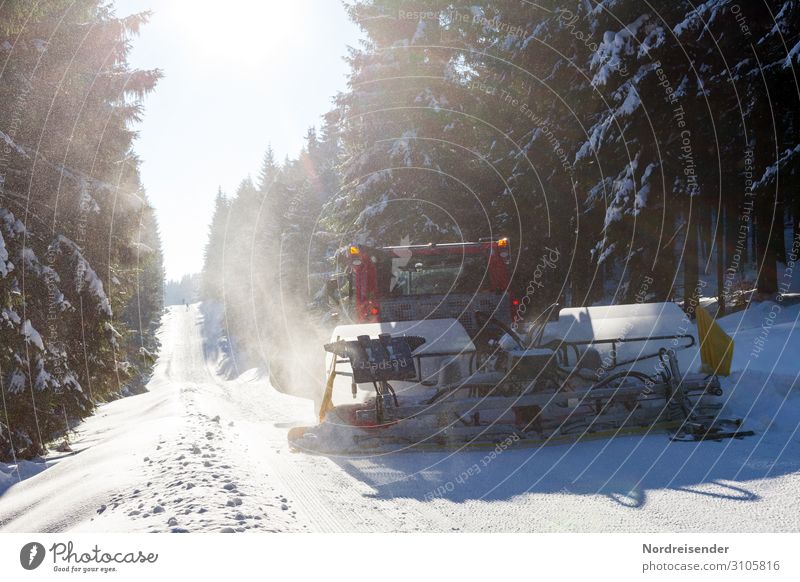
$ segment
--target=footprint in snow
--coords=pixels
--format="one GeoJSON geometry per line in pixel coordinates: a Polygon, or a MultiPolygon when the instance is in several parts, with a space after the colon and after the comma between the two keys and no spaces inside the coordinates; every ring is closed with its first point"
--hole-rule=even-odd
{"type": "Polygon", "coordinates": [[[233,491],[237,488],[235,484],[233,483],[226,483],[222,488],[228,491],[233,491]]]}
{"type": "Polygon", "coordinates": [[[155,514],[162,513],[165,511],[163,507],[159,505],[157,505],[153,507],[152,512],[155,514]]]}
{"type": "Polygon", "coordinates": [[[229,527],[225,527],[220,530],[220,533],[235,533],[235,531],[233,528],[229,527]]]}
{"type": "Polygon", "coordinates": [[[104,504],[102,504],[97,510],[98,515],[99,514],[102,514],[107,508],[108,507],[104,504]]]}
{"type": "Polygon", "coordinates": [[[177,526],[178,524],[178,520],[176,519],[178,518],[172,517],[167,521],[167,525],[170,526],[177,526]]]}
{"type": "Polygon", "coordinates": [[[231,507],[236,506],[241,506],[242,504],[242,500],[238,498],[232,498],[227,501],[226,505],[231,507]]]}

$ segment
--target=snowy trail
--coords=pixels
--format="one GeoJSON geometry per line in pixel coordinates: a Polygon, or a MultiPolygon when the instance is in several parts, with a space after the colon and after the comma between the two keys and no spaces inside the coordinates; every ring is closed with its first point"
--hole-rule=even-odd
{"type": "Polygon", "coordinates": [[[418,509],[400,507],[420,504],[405,500],[393,508],[368,499],[372,490],[367,484],[353,479],[332,460],[289,453],[286,444],[286,431],[293,423],[313,421],[313,403],[276,392],[264,380],[225,381],[212,372],[203,354],[202,317],[196,305],[188,311],[181,308],[170,309],[161,333],[163,347],[149,393],[104,405],[97,415],[82,425],[74,447],[78,454],[53,460],[51,468],[17,484],[0,497],[0,527],[4,531],[132,531],[136,532],[197,531],[395,531],[404,529],[405,514],[418,516],[407,529],[433,529],[442,527],[444,518],[424,519],[418,509]]]}
{"type": "MultiPolygon", "coordinates": [[[[74,447],[78,454],[49,460],[51,467],[0,492],[0,528],[4,531],[265,532],[430,531],[800,531],[800,440],[796,430],[797,411],[784,426],[751,439],[718,443],[669,443],[663,434],[531,449],[506,450],[487,462],[487,451],[398,454],[365,458],[331,458],[293,453],[286,447],[286,432],[291,425],[313,422],[312,402],[275,392],[266,381],[247,374],[230,382],[215,375],[203,352],[202,317],[196,305],[189,310],[173,307],[163,321],[161,354],[149,393],[108,404],[81,426],[74,447]]],[[[795,390],[783,408],[798,410],[798,398],[795,390]]]]}

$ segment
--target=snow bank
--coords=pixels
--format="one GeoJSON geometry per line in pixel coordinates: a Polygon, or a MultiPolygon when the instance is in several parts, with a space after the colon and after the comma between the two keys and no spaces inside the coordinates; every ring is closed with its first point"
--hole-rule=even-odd
{"type": "Polygon", "coordinates": [[[800,425],[800,392],[798,388],[800,365],[798,358],[800,351],[800,334],[797,330],[797,324],[800,319],[800,305],[784,305],[772,302],[765,302],[750,305],[746,310],[722,318],[719,322],[722,328],[734,338],[735,344],[731,377],[723,379],[723,386],[729,399],[727,406],[730,412],[744,418],[748,429],[753,429],[765,436],[774,436],[785,443],[798,442],[798,429],[800,425]]]}
{"type": "Polygon", "coordinates": [[[21,460],[16,464],[12,464],[0,463],[0,497],[4,494],[6,490],[20,482],[41,472],[47,468],[47,463],[43,461],[35,462],[21,460]]]}
{"type": "Polygon", "coordinates": [[[232,379],[238,376],[243,370],[239,369],[230,340],[227,335],[224,324],[225,318],[225,310],[222,304],[211,301],[206,301],[201,303],[199,308],[203,318],[202,330],[205,353],[208,361],[212,363],[217,374],[226,379],[232,379]]]}

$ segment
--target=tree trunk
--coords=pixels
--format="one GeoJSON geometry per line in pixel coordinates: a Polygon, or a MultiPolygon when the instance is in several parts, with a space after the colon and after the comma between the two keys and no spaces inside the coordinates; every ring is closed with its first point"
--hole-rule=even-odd
{"type": "Polygon", "coordinates": [[[726,311],[726,302],[724,281],[726,240],[725,242],[725,223],[727,216],[725,207],[723,204],[719,209],[715,226],[716,234],[715,240],[716,260],[716,277],[718,304],[717,313],[717,317],[724,316],[726,311]]]}
{"type": "Polygon", "coordinates": [[[758,276],[756,288],[756,292],[762,299],[777,293],[777,277],[778,247],[776,243],[777,236],[783,238],[783,218],[778,216],[776,205],[771,195],[760,195],[757,200],[756,238],[758,246],[755,259],[758,276]]]}
{"type": "Polygon", "coordinates": [[[699,302],[699,271],[698,250],[697,227],[697,219],[690,219],[686,226],[686,242],[684,246],[684,255],[683,259],[684,271],[683,284],[684,282],[684,311],[692,318],[694,318],[695,309],[699,302]]]}

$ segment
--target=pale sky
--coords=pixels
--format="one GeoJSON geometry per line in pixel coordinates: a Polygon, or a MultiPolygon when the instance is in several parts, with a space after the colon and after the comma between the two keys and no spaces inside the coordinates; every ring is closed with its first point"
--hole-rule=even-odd
{"type": "Polygon", "coordinates": [[[130,62],[136,68],[161,68],[165,75],[154,93],[145,99],[145,114],[135,148],[143,162],[141,178],[158,215],[168,280],[201,270],[203,250],[218,185],[229,195],[249,173],[255,180],[267,145],[271,143],[278,160],[298,154],[308,126],[321,124],[320,116],[330,109],[332,96],[346,87],[347,64],[343,61],[348,45],[356,46],[360,33],[337,0],[115,0],[118,17],[150,9],[155,14],[134,41],[130,62]]]}

